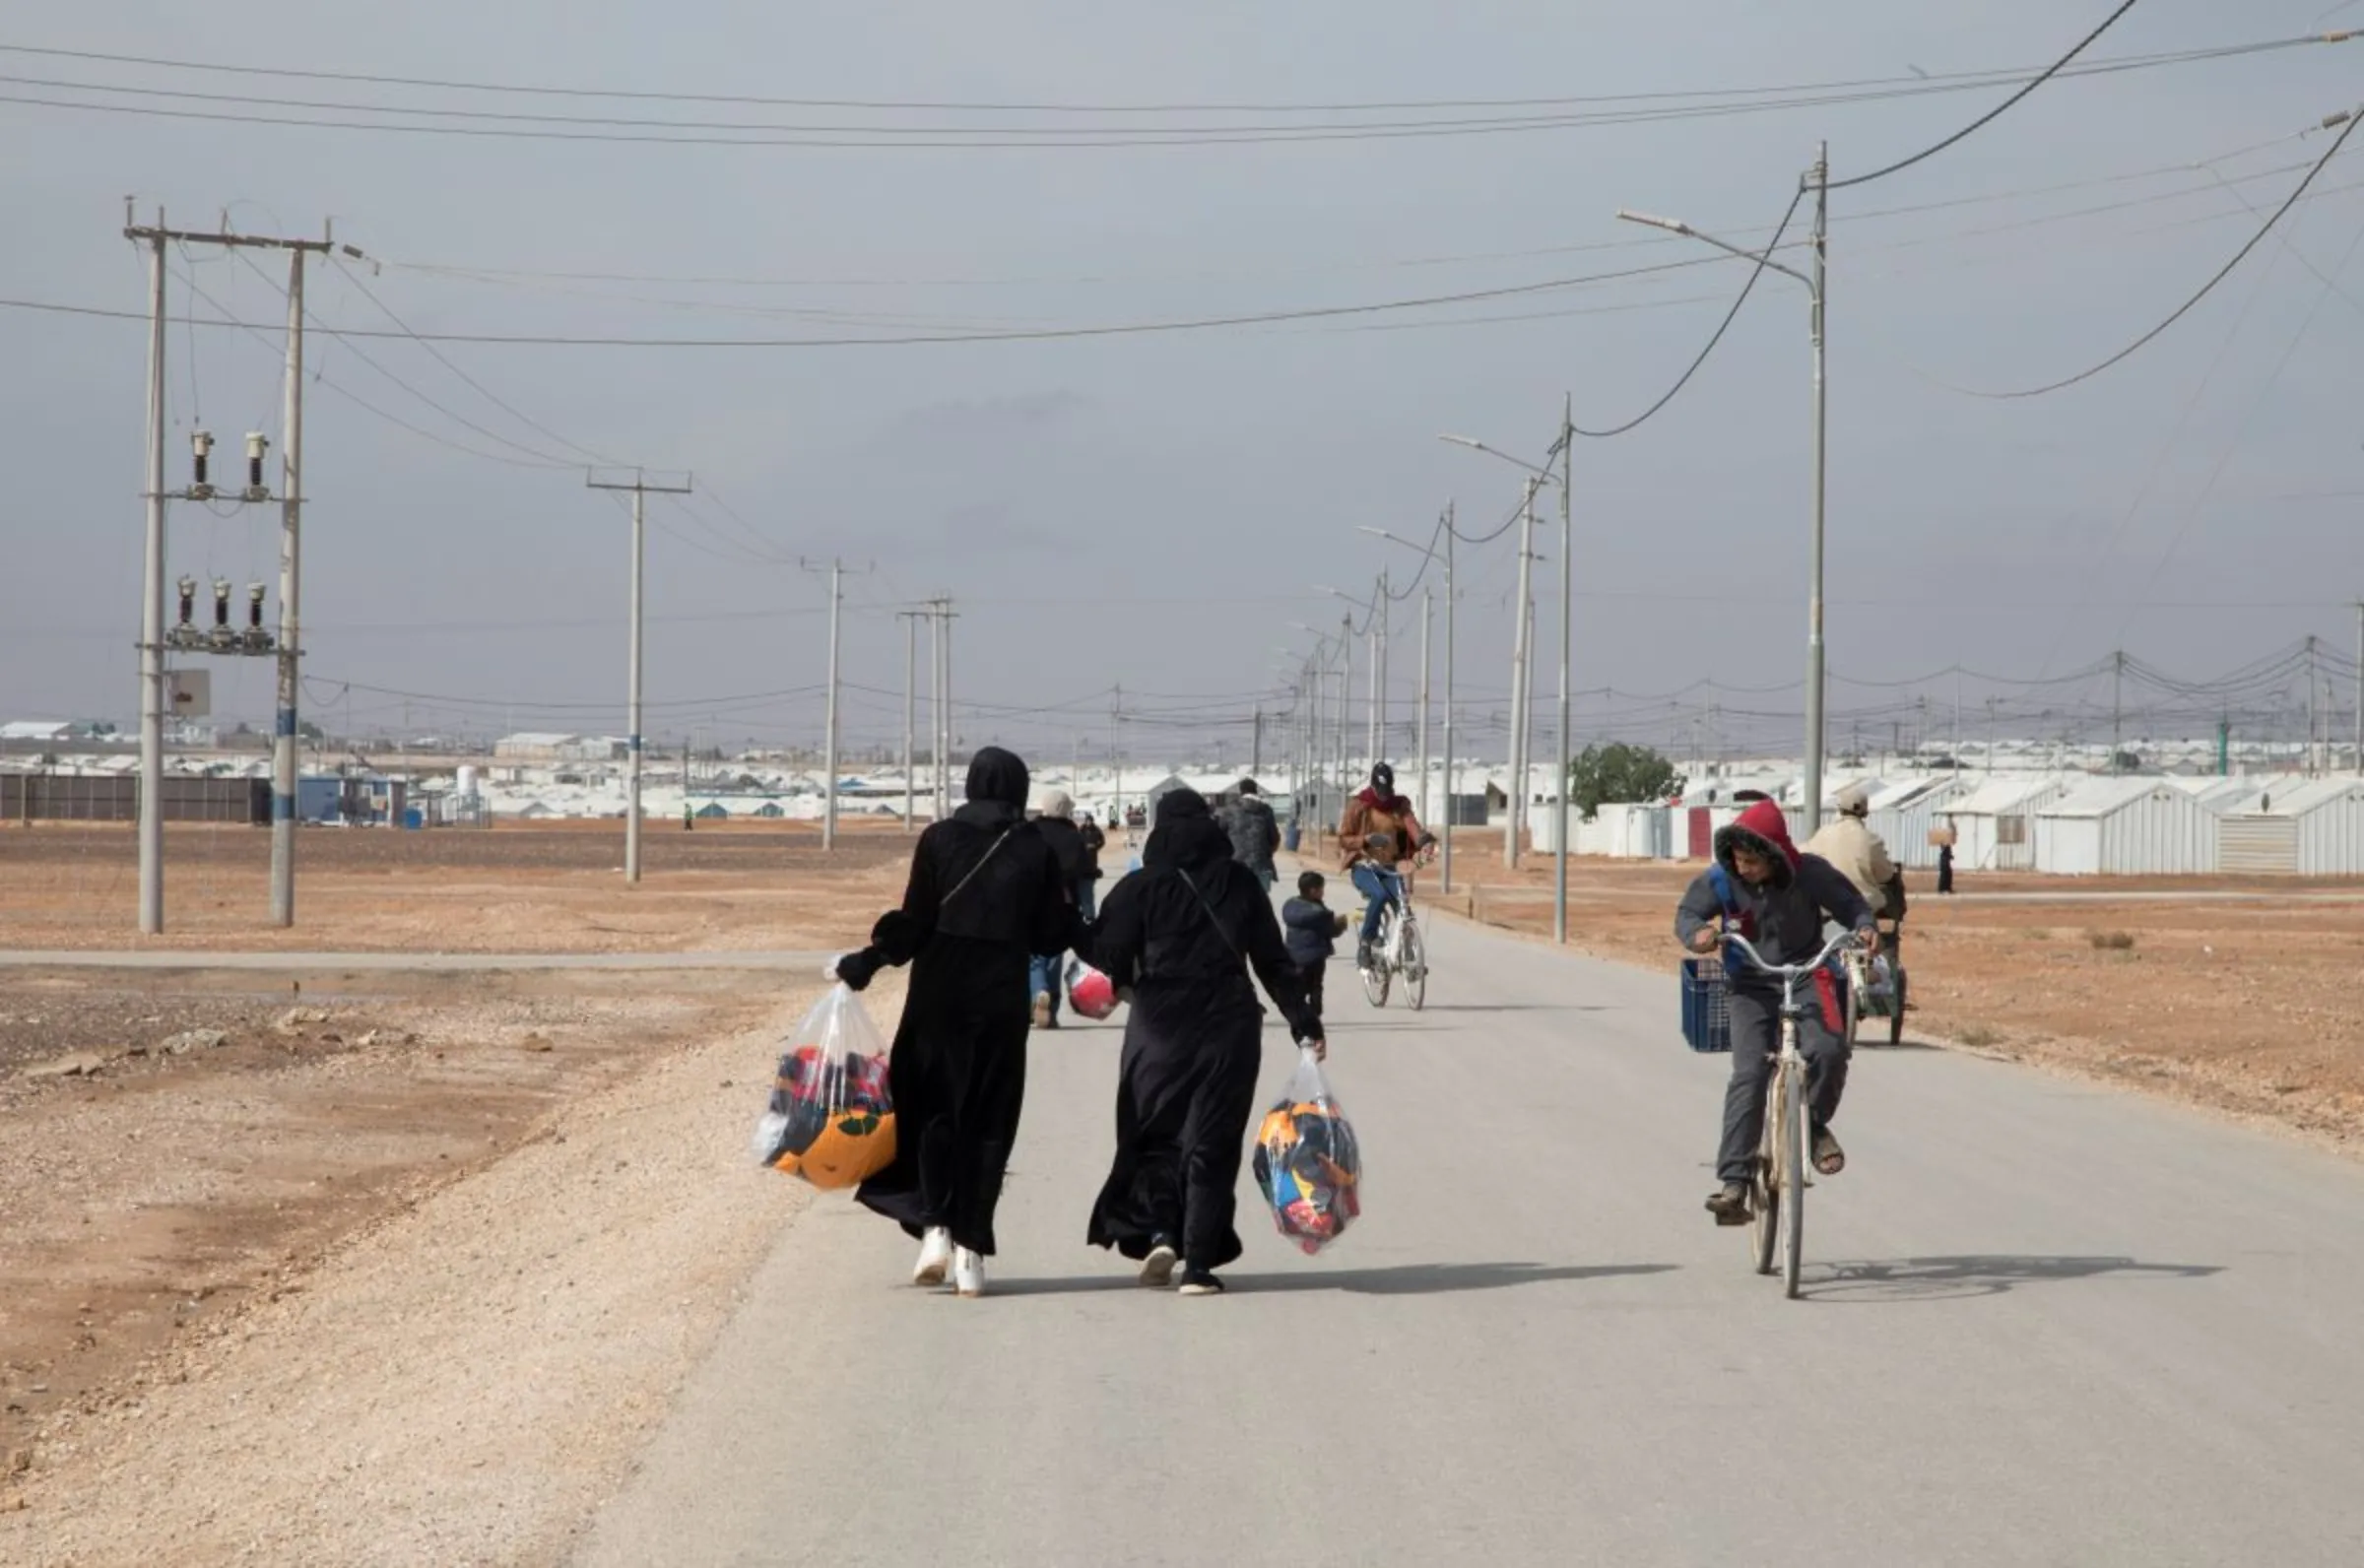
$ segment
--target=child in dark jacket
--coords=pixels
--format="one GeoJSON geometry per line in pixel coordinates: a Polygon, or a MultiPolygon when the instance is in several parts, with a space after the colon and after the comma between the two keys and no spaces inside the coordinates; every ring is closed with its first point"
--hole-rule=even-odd
{"type": "Polygon", "coordinates": [[[1327,963],[1334,954],[1336,939],[1346,931],[1347,918],[1331,910],[1323,900],[1327,882],[1319,872],[1303,872],[1298,881],[1298,896],[1283,904],[1282,921],[1288,953],[1304,977],[1314,1017],[1319,1020],[1323,1010],[1323,989],[1327,963]]]}

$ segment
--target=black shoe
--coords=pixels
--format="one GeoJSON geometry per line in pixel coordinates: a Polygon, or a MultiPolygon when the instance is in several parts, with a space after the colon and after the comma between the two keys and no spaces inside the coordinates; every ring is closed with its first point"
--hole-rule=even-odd
{"type": "Polygon", "coordinates": [[[1225,1288],[1223,1282],[1211,1272],[1195,1269],[1186,1269],[1181,1276],[1179,1294],[1186,1296],[1212,1296],[1223,1294],[1225,1288]]]}
{"type": "Polygon", "coordinates": [[[1737,1226],[1748,1224],[1753,1217],[1748,1187],[1743,1183],[1732,1182],[1726,1184],[1706,1201],[1705,1207],[1720,1226],[1737,1226]]]}
{"type": "Polygon", "coordinates": [[[1374,945],[1367,943],[1360,943],[1357,948],[1356,968],[1360,971],[1366,972],[1374,968],[1374,945]]]}

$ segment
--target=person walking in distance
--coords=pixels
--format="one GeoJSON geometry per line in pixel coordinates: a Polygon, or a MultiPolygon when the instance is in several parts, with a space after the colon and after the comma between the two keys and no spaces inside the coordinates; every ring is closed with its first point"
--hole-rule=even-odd
{"type": "Polygon", "coordinates": [[[1952,841],[1949,837],[1938,846],[1937,891],[1941,895],[1950,896],[1954,891],[1954,854],[1952,841]]]}
{"type": "Polygon", "coordinates": [[[1230,840],[1234,860],[1248,870],[1269,894],[1277,880],[1275,856],[1280,845],[1280,831],[1271,806],[1262,799],[1256,779],[1246,778],[1237,785],[1234,800],[1217,816],[1230,840]]]}
{"type": "MultiPolygon", "coordinates": [[[[1054,789],[1042,792],[1037,809],[1029,813],[1035,832],[1051,847],[1059,862],[1062,880],[1081,918],[1088,920],[1096,863],[1073,817],[1073,801],[1066,792],[1054,789]]],[[[1063,950],[1034,955],[1030,966],[1031,1023],[1035,1029],[1059,1028],[1063,950]]]]}
{"type": "MultiPolygon", "coordinates": [[[[1715,866],[1694,880],[1677,905],[1674,933],[1688,950],[1703,955],[1718,953],[1725,929],[1735,929],[1775,964],[1804,963],[1821,949],[1825,916],[1861,934],[1870,951],[1877,953],[1878,938],[1872,908],[1845,876],[1822,859],[1795,848],[1777,803],[1761,799],[1714,836],[1715,866]]],[[[1779,1049],[1781,983],[1725,955],[1733,1070],[1727,1091],[1717,1165],[1721,1186],[1705,1205],[1721,1226],[1750,1222],[1749,1180],[1758,1148],[1771,1071],[1779,1049]]],[[[1812,1168],[1827,1178],[1844,1169],[1845,1155],[1831,1129],[1847,1078],[1848,1054],[1834,976],[1826,968],[1813,975],[1815,1002],[1800,1025],[1800,1047],[1806,1061],[1812,1168]]]]}
{"type": "Polygon", "coordinates": [[[1383,909],[1399,900],[1403,865],[1434,841],[1418,824],[1411,801],[1396,793],[1394,772],[1391,765],[1382,761],[1373,767],[1369,785],[1347,803],[1339,831],[1342,864],[1366,901],[1357,948],[1357,968],[1370,969],[1383,909]]]}
{"type": "Polygon", "coordinates": [[[1298,877],[1297,895],[1283,904],[1281,916],[1288,951],[1304,981],[1311,1013],[1317,1022],[1322,1018],[1327,964],[1335,953],[1335,940],[1348,929],[1346,917],[1330,909],[1324,900],[1326,881],[1320,873],[1307,870],[1298,877]]]}
{"type": "Polygon", "coordinates": [[[920,835],[902,904],[879,918],[866,947],[837,959],[834,974],[855,991],[865,990],[882,966],[910,964],[913,972],[890,1055],[889,1081],[898,1120],[894,1161],[858,1188],[857,1200],[922,1241],[914,1283],[940,1285],[949,1272],[959,1295],[976,1296],[984,1289],[984,1259],[995,1253],[994,1217],[1022,1106],[1027,1041],[1026,976],[1032,954],[1072,947],[1081,933],[1057,852],[1023,817],[1030,780],[1023,761],[1000,748],[985,748],[969,763],[965,805],[920,835]]]}
{"type": "Polygon", "coordinates": [[[1099,922],[1088,935],[1085,957],[1132,999],[1119,1070],[1116,1153],[1089,1219],[1085,1239],[1140,1263],[1143,1285],[1165,1286],[1180,1264],[1182,1293],[1202,1297],[1223,1291],[1216,1272],[1240,1256],[1244,1247],[1235,1227],[1237,1183],[1261,1058],[1262,1017],[1250,970],[1302,1043],[1324,1054],[1323,1034],[1268,895],[1232,856],[1228,834],[1214,820],[1205,798],[1184,787],[1161,798],[1140,871],[1112,886],[1099,922]]]}

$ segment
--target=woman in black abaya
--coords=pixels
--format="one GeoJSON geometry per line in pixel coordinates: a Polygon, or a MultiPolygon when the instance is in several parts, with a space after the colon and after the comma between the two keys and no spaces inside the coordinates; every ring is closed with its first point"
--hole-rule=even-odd
{"type": "Polygon", "coordinates": [[[995,1253],[993,1220],[1022,1105],[1029,1018],[1026,985],[1031,954],[1071,947],[1077,934],[1070,893],[1053,851],[1022,818],[1030,780],[1020,758],[990,747],[971,759],[964,806],[921,835],[902,906],[880,917],[867,947],[837,960],[836,975],[858,992],[886,965],[912,964],[909,991],[890,1054],[889,1081],[896,1112],[896,1157],[887,1168],[861,1185],[856,1198],[923,1241],[914,1283],[941,1285],[949,1270],[959,1295],[976,1296],[983,1288],[983,1258],[995,1253]]]}
{"type": "Polygon", "coordinates": [[[1115,1162],[1090,1217],[1086,1240],[1141,1262],[1144,1285],[1165,1286],[1180,1262],[1183,1293],[1204,1296],[1223,1289],[1215,1273],[1243,1252],[1235,1224],[1237,1177],[1260,1066],[1263,1013],[1248,975],[1250,966],[1299,1041],[1322,1048],[1321,1033],[1269,899],[1253,875],[1233,862],[1228,834],[1213,819],[1204,797],[1183,788],[1161,798],[1140,872],[1117,883],[1106,899],[1087,956],[1132,998],[1121,1060],[1115,1162]]]}

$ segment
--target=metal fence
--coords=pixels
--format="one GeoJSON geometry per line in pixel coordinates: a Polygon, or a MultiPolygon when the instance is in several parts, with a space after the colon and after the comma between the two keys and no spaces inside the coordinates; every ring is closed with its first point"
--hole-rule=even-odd
{"type": "MultiPolygon", "coordinates": [[[[51,820],[129,822],[137,819],[140,784],[135,776],[27,773],[0,775],[0,819],[19,821],[51,820]]],[[[271,791],[269,780],[169,777],[163,782],[164,817],[168,821],[192,821],[263,826],[270,822],[271,791]]]]}

